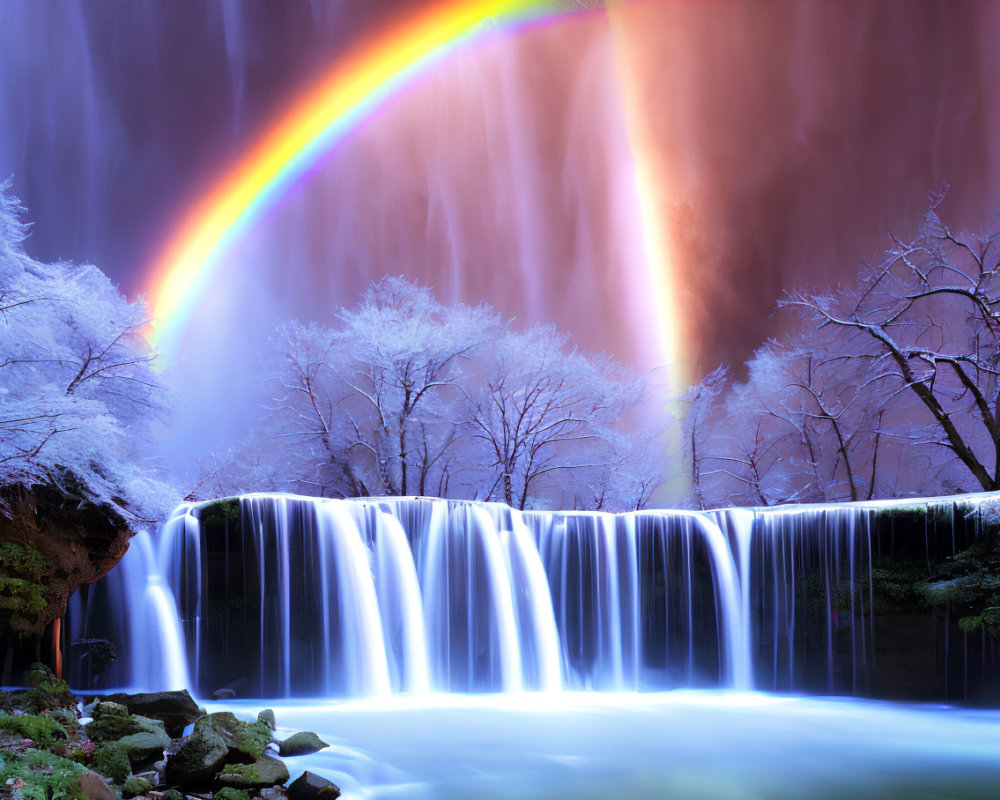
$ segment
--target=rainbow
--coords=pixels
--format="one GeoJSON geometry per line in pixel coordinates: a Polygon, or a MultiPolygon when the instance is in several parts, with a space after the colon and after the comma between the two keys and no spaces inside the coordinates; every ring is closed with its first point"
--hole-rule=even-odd
{"type": "Polygon", "coordinates": [[[169,358],[177,351],[185,329],[226,249],[245,235],[288,191],[395,93],[412,82],[428,66],[501,22],[506,26],[552,13],[555,6],[545,0],[444,0],[419,11],[353,48],[304,94],[248,154],[193,207],[169,239],[152,266],[146,296],[152,312],[151,344],[169,358]]]}

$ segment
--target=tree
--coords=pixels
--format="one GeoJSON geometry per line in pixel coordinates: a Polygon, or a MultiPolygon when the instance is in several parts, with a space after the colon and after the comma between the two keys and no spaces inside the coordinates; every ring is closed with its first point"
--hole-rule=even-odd
{"type": "Polygon", "coordinates": [[[448,307],[436,302],[430,290],[399,277],[386,277],[364,294],[356,310],[340,312],[341,327],[338,338],[352,362],[345,382],[350,391],[341,408],[352,434],[349,448],[365,452],[369,473],[378,477],[375,494],[409,495],[445,491],[451,478],[449,453],[462,436],[463,423],[452,406],[460,399],[459,383],[463,376],[462,362],[474,357],[481,346],[496,339],[502,329],[499,315],[486,305],[472,307],[462,304],[448,307]]]}
{"type": "Polygon", "coordinates": [[[143,455],[153,428],[166,418],[165,389],[152,367],[155,358],[141,333],[148,320],[142,303],[129,303],[103,273],[91,265],[42,264],[26,256],[22,246],[28,230],[20,218],[23,210],[4,184],[0,186],[0,487],[55,486],[67,497],[109,508],[131,523],[151,523],[162,518],[173,493],[159,477],[152,459],[143,455]]]}
{"type": "Polygon", "coordinates": [[[79,586],[102,577],[122,556],[135,529],[162,521],[177,498],[150,455],[152,435],[166,420],[165,390],[152,367],[154,358],[141,332],[148,321],[142,303],[130,303],[96,267],[63,263],[43,264],[29,257],[22,246],[27,234],[22,209],[5,184],[0,184],[0,564],[0,651],[4,652],[0,683],[8,682],[17,657],[24,662],[39,661],[40,639],[47,626],[63,614],[69,597],[79,586]]]}
{"type": "Polygon", "coordinates": [[[861,269],[856,287],[844,290],[790,293],[778,306],[795,315],[788,334],[761,347],[747,364],[747,379],[720,390],[716,372],[694,390],[689,419],[694,482],[706,504],[819,502],[997,488],[1000,457],[997,421],[997,364],[1000,353],[1000,289],[995,233],[979,236],[953,234],[936,215],[941,196],[935,195],[914,239],[895,238],[882,260],[861,269]]]}
{"type": "Polygon", "coordinates": [[[524,509],[532,496],[540,497],[545,481],[562,488],[565,503],[602,507],[608,500],[608,474],[616,463],[621,463],[625,445],[616,438],[615,424],[642,399],[642,382],[605,357],[584,354],[568,347],[568,337],[551,326],[540,326],[521,333],[510,331],[497,342],[481,365],[482,380],[469,394],[469,416],[477,438],[488,448],[492,478],[487,497],[499,496],[509,505],[524,509]],[[586,500],[570,488],[578,477],[596,472],[598,491],[586,500]]]}
{"type": "Polygon", "coordinates": [[[643,382],[605,357],[583,354],[569,347],[567,336],[548,326],[515,333],[491,306],[441,305],[428,289],[396,277],[378,280],[354,309],[336,311],[335,326],[291,322],[279,326],[273,338],[274,350],[262,370],[274,388],[273,400],[246,446],[208,468],[198,494],[245,490],[282,489],[329,496],[400,495],[416,494],[479,499],[503,499],[521,508],[545,503],[574,507],[636,508],[644,504],[659,481],[654,438],[640,433],[626,418],[643,398],[643,382]]]}
{"type": "Polygon", "coordinates": [[[998,419],[998,362],[1000,358],[1000,263],[996,230],[983,235],[953,233],[940,219],[936,211],[944,195],[933,196],[916,236],[908,241],[896,238],[883,260],[862,271],[856,289],[832,293],[794,293],[781,306],[795,310],[820,330],[833,329],[844,358],[854,360],[891,383],[885,398],[887,407],[900,396],[914,401],[920,416],[903,415],[894,425],[909,439],[939,449],[933,461],[957,460],[968,476],[959,486],[990,491],[1000,488],[1000,423],[998,419]]]}

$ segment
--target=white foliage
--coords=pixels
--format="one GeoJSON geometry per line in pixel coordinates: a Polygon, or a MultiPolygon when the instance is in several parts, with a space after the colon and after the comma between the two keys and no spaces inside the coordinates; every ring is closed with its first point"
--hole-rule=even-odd
{"type": "Polygon", "coordinates": [[[140,455],[151,424],[165,417],[164,390],[151,367],[153,356],[140,332],[147,319],[142,303],[129,303],[102,272],[92,265],[42,264],[28,257],[22,248],[27,229],[21,221],[22,208],[0,183],[0,487],[52,484],[61,488],[70,498],[114,506],[122,516],[133,522],[158,520],[177,498],[140,455]]]}

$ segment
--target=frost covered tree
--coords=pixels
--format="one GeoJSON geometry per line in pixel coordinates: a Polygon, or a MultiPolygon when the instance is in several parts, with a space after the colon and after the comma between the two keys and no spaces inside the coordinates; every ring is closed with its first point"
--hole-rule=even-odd
{"type": "Polygon", "coordinates": [[[142,303],[130,303],[97,267],[62,263],[42,264],[27,256],[22,246],[28,230],[21,220],[23,210],[4,184],[0,189],[0,487],[52,486],[68,498],[109,508],[132,523],[160,520],[165,504],[176,499],[157,475],[148,442],[151,430],[166,417],[165,390],[151,366],[155,358],[141,332],[148,319],[142,303]]]}
{"type": "Polygon", "coordinates": [[[879,497],[997,489],[1000,484],[1000,422],[998,418],[998,363],[1000,359],[1000,261],[995,230],[982,235],[954,233],[937,215],[941,195],[935,195],[913,238],[895,237],[882,259],[861,269],[855,288],[791,293],[778,305],[796,316],[789,335],[765,344],[748,363],[748,379],[728,386],[707,421],[699,421],[700,455],[693,474],[696,486],[710,485],[705,504],[851,500],[879,497]]]}
{"type": "Polygon", "coordinates": [[[543,494],[540,488],[546,484],[562,491],[561,505],[568,507],[641,506],[649,496],[648,485],[640,488],[634,501],[619,502],[611,473],[627,461],[632,440],[615,427],[642,399],[642,382],[606,357],[584,354],[570,347],[567,335],[550,326],[539,326],[523,332],[508,331],[480,360],[481,380],[469,390],[469,416],[477,439],[487,448],[490,482],[486,497],[496,497],[517,508],[526,508],[531,497],[543,494]]]}
{"type": "Polygon", "coordinates": [[[794,293],[783,303],[819,329],[835,331],[842,355],[887,380],[886,407],[891,408],[898,397],[910,401],[914,410],[886,420],[897,434],[918,445],[933,448],[935,470],[956,482],[955,488],[992,491],[1000,487],[1000,419],[998,415],[998,365],[1000,361],[1000,254],[996,229],[982,235],[954,233],[936,214],[943,195],[935,195],[914,239],[896,239],[882,260],[862,271],[855,290],[832,293],[794,293]]]}
{"type": "Polygon", "coordinates": [[[63,263],[43,264],[29,257],[22,246],[27,234],[20,205],[5,185],[0,185],[0,651],[4,656],[0,671],[0,682],[6,683],[18,661],[38,661],[40,636],[64,611],[69,597],[79,586],[101,577],[123,556],[132,532],[163,520],[178,496],[160,476],[150,442],[166,418],[165,392],[152,366],[154,356],[141,333],[147,320],[142,304],[128,302],[96,267],[63,263]]]}
{"type": "Polygon", "coordinates": [[[246,446],[207,469],[198,495],[273,488],[327,496],[418,495],[504,500],[520,507],[541,505],[630,508],[643,505],[660,481],[655,438],[641,435],[624,419],[642,397],[643,382],[606,358],[584,354],[569,347],[568,337],[547,326],[516,333],[490,306],[442,305],[426,288],[394,276],[377,281],[354,308],[337,311],[334,325],[287,323],[278,327],[263,373],[273,388],[273,400],[246,446]]]}
{"type": "Polygon", "coordinates": [[[356,309],[341,311],[338,337],[351,364],[343,379],[349,391],[338,410],[348,429],[349,450],[369,478],[368,493],[398,495],[421,494],[446,494],[455,472],[451,462],[467,426],[456,406],[462,395],[460,384],[467,371],[464,362],[478,355],[483,345],[496,339],[502,329],[500,318],[491,307],[463,305],[446,306],[436,301],[430,290],[399,277],[386,277],[365,293],[356,309]]]}

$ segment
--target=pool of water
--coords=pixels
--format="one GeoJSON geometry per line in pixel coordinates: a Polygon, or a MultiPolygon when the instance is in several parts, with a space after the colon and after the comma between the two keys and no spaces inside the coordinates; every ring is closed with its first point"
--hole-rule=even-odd
{"type": "Polygon", "coordinates": [[[409,800],[609,800],[653,800],[986,800],[1000,799],[1000,711],[829,698],[775,696],[756,693],[682,691],[651,694],[571,693],[500,695],[442,695],[375,701],[286,700],[206,703],[210,711],[229,710],[250,719],[264,706],[275,709],[281,739],[297,730],[313,730],[332,746],[316,754],[286,760],[293,779],[306,769],[336,781],[347,800],[405,798],[409,800]]]}

